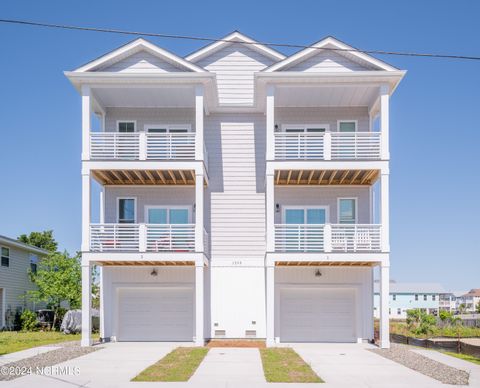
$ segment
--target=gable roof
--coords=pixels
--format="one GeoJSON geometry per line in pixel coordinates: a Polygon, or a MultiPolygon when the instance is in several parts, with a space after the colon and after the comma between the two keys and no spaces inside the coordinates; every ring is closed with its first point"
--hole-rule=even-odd
{"type": "Polygon", "coordinates": [[[181,67],[193,72],[206,72],[204,69],[160,47],[142,38],[138,38],[112,51],[107,53],[100,57],[83,65],[75,70],[75,72],[87,72],[106,67],[118,62],[138,52],[143,50],[161,59],[171,63],[177,67],[181,67]]]}
{"type": "Polygon", "coordinates": [[[205,57],[233,43],[247,43],[249,47],[276,61],[282,60],[286,58],[283,54],[265,45],[259,43],[255,40],[237,31],[235,31],[217,41],[207,45],[202,48],[197,50],[185,57],[186,60],[192,62],[196,62],[205,57]]]}
{"type": "Polygon", "coordinates": [[[360,51],[333,37],[329,36],[315,43],[310,47],[303,49],[296,53],[278,62],[263,70],[263,72],[272,72],[282,70],[292,65],[300,63],[318,53],[322,52],[321,48],[330,48],[339,49],[334,51],[335,53],[346,56],[350,59],[358,62],[370,67],[385,71],[397,71],[398,69],[386,63],[360,51]]]}
{"type": "Polygon", "coordinates": [[[45,250],[19,241],[2,235],[0,235],[0,245],[4,244],[6,247],[11,246],[31,252],[36,253],[42,255],[47,255],[50,253],[49,252],[45,250]]]}
{"type": "Polygon", "coordinates": [[[465,296],[469,296],[480,297],[480,289],[471,289],[469,292],[464,295],[465,296]]]}

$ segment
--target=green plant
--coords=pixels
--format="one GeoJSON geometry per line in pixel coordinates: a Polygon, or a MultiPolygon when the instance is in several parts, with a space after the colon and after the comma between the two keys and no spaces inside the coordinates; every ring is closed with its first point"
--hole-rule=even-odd
{"type": "Polygon", "coordinates": [[[445,326],[448,325],[453,326],[457,325],[461,321],[459,317],[455,316],[452,312],[448,311],[440,311],[439,316],[440,319],[445,326]]]}
{"type": "Polygon", "coordinates": [[[33,331],[37,329],[38,327],[38,322],[36,314],[32,311],[27,309],[25,310],[24,310],[20,316],[21,329],[24,331],[33,331]]]}
{"type": "Polygon", "coordinates": [[[432,333],[436,327],[436,320],[435,316],[428,314],[420,309],[413,309],[407,311],[407,325],[410,331],[415,334],[419,335],[432,333]]]}

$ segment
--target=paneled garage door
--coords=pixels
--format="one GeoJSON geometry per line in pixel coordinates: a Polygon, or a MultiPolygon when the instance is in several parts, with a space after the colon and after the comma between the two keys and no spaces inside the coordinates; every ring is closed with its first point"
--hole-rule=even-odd
{"type": "Polygon", "coordinates": [[[280,292],[280,342],[356,342],[355,301],[355,290],[351,288],[282,288],[280,292]]]}
{"type": "Polygon", "coordinates": [[[160,288],[120,288],[118,292],[118,341],[193,341],[193,288],[187,287],[176,287],[160,288]]]}

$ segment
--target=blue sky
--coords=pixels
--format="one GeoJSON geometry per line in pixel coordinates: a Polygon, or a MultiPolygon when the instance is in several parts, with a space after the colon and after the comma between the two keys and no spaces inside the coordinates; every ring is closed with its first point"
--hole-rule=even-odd
{"type": "MultiPolygon", "coordinates": [[[[440,282],[454,290],[480,287],[480,146],[479,102],[480,98],[480,62],[378,56],[388,62],[409,72],[391,100],[391,215],[392,277],[398,281],[440,282]]],[[[44,29],[0,24],[1,57],[0,150],[0,234],[13,237],[36,230],[53,229],[61,247],[73,252],[80,246],[81,198],[80,155],[81,144],[80,98],[63,75],[63,70],[70,70],[132,39],[128,36],[44,29]]],[[[384,1],[299,1],[286,4],[276,1],[244,1],[237,3],[222,1],[193,1],[171,2],[138,0],[134,1],[44,1],[3,0],[0,5],[0,17],[165,33],[221,37],[236,29],[261,41],[303,44],[310,44],[327,35],[332,35],[358,48],[370,49],[480,55],[479,2],[421,1],[388,2],[384,1]]],[[[201,46],[201,42],[161,39],[150,39],[155,43],[183,56],[201,46]]]]}

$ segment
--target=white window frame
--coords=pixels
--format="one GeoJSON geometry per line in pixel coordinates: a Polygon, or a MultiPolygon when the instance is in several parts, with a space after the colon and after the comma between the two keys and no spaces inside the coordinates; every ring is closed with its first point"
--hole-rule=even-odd
{"type": "MultiPolygon", "coordinates": [[[[323,123],[325,124],[282,124],[281,129],[282,129],[282,133],[288,133],[287,130],[290,129],[302,129],[304,134],[305,133],[309,133],[307,131],[308,128],[320,128],[325,127],[325,132],[323,133],[330,132],[330,126],[331,125],[323,123]]],[[[320,132],[312,132],[315,134],[322,133],[320,132]]]]}
{"type": "Polygon", "coordinates": [[[428,301],[428,296],[429,295],[425,294],[423,296],[423,301],[428,301]]]}
{"type": "Polygon", "coordinates": [[[397,315],[401,315],[402,311],[401,308],[397,308],[397,315]]]}
{"type": "Polygon", "coordinates": [[[325,211],[325,218],[326,216],[325,224],[329,224],[330,222],[330,217],[329,206],[327,205],[319,205],[293,206],[286,205],[282,206],[282,224],[286,224],[286,211],[289,210],[296,210],[301,209],[305,211],[304,216],[304,225],[309,225],[305,223],[306,219],[305,219],[307,212],[308,209],[324,209],[325,211]]]}
{"type": "Polygon", "coordinates": [[[396,294],[392,294],[392,300],[395,301],[396,301],[396,294]]]}
{"type": "Polygon", "coordinates": [[[415,301],[419,301],[419,294],[414,294],[414,297],[415,301]]]}
{"type": "Polygon", "coordinates": [[[350,225],[352,225],[359,224],[358,215],[358,197],[341,197],[337,198],[337,223],[340,224],[340,201],[343,200],[354,200],[355,202],[355,223],[350,225]]]}
{"type": "Polygon", "coordinates": [[[167,224],[170,224],[170,219],[169,210],[176,209],[180,209],[187,210],[188,212],[188,224],[192,224],[192,206],[188,205],[184,206],[178,205],[180,206],[160,205],[145,205],[144,210],[144,221],[147,225],[148,223],[148,211],[151,209],[166,209],[167,211],[167,224]]]}
{"type": "Polygon", "coordinates": [[[172,132],[170,132],[170,130],[181,129],[187,129],[187,133],[188,133],[192,132],[192,128],[191,124],[171,124],[155,123],[152,123],[148,124],[144,124],[144,128],[143,129],[145,133],[148,133],[148,129],[151,128],[155,127],[160,128],[164,128],[167,130],[167,134],[172,132]]]}
{"type": "Polygon", "coordinates": [[[137,197],[127,196],[123,196],[121,197],[117,197],[116,200],[116,220],[118,224],[120,224],[119,213],[119,206],[120,200],[131,199],[135,200],[134,201],[134,222],[132,223],[136,224],[137,222],[137,197]]]}
{"type": "MultiPolygon", "coordinates": [[[[10,247],[4,246],[0,246],[0,267],[4,267],[8,268],[10,267],[11,251],[10,247]],[[5,266],[1,265],[1,259],[4,257],[8,257],[8,266],[5,266]],[[8,251],[8,256],[2,254],[2,249],[7,249],[8,251]]],[[[4,310],[3,312],[5,312],[4,310]]]]}
{"type": "Polygon", "coordinates": [[[355,123],[355,129],[354,133],[359,132],[358,127],[358,120],[342,119],[341,120],[337,120],[337,132],[340,132],[340,123],[355,123]]]}
{"type": "Polygon", "coordinates": [[[31,253],[29,255],[30,264],[30,268],[32,268],[32,264],[35,264],[36,268],[35,274],[38,269],[38,264],[39,258],[38,260],[38,255],[31,253]]]}
{"type": "Polygon", "coordinates": [[[116,120],[116,130],[114,130],[118,133],[120,133],[119,130],[119,123],[133,123],[134,125],[134,133],[137,132],[137,121],[135,120],[131,120],[125,119],[123,120],[116,120]]]}

